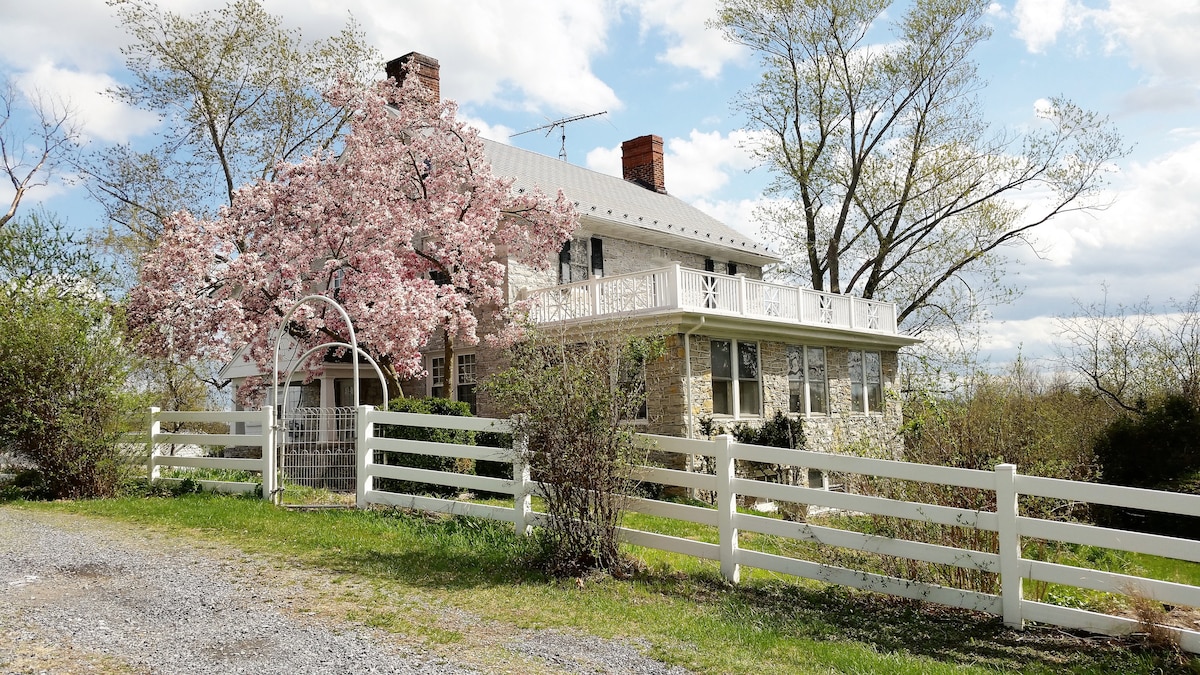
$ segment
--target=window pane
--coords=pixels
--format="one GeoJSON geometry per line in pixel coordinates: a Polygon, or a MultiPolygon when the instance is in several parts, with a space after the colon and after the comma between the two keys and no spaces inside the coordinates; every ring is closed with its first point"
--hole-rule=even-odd
{"type": "Polygon", "coordinates": [[[758,379],[758,356],[757,343],[749,343],[743,342],[738,344],[738,379],[743,380],[758,379]]]}
{"type": "Polygon", "coordinates": [[[850,351],[848,353],[849,373],[851,382],[861,384],[863,380],[862,351],[850,351]]]}
{"type": "Polygon", "coordinates": [[[474,354],[468,354],[457,356],[458,367],[457,371],[458,381],[461,384],[474,384],[476,381],[476,374],[475,369],[476,363],[474,354]]]}
{"type": "Polygon", "coordinates": [[[851,383],[852,412],[865,412],[864,401],[864,394],[863,385],[857,382],[851,383]]]}
{"type": "Polygon", "coordinates": [[[713,380],[713,414],[728,415],[732,415],[732,381],[728,380],[713,380]]]}
{"type": "Polygon", "coordinates": [[[739,413],[742,415],[756,416],[761,414],[761,403],[760,392],[757,380],[739,380],[739,413]]]}
{"type": "Polygon", "coordinates": [[[802,348],[797,346],[787,346],[789,397],[789,412],[800,413],[805,413],[803,352],[802,348]]]}
{"type": "Polygon", "coordinates": [[[732,379],[731,350],[730,341],[713,340],[711,343],[711,352],[712,378],[732,379]]]}
{"type": "Polygon", "coordinates": [[[467,403],[472,414],[477,413],[476,404],[476,388],[474,383],[461,384],[457,387],[458,397],[458,401],[467,403]]]}
{"type": "Polygon", "coordinates": [[[604,260],[602,239],[593,237],[590,241],[590,252],[592,275],[595,278],[600,278],[604,276],[604,260]]]}
{"type": "Polygon", "coordinates": [[[808,386],[810,413],[828,414],[827,391],[826,383],[823,381],[811,381],[808,386]]]}
{"type": "Polygon", "coordinates": [[[881,380],[880,355],[878,352],[864,352],[864,366],[866,382],[871,383],[879,383],[881,380]]]}
{"type": "Polygon", "coordinates": [[[809,411],[815,413],[828,414],[826,367],[824,349],[817,347],[808,347],[807,352],[807,375],[809,399],[809,411]]]}
{"type": "Polygon", "coordinates": [[[867,385],[867,391],[870,411],[881,413],[883,412],[883,404],[881,387],[879,383],[872,383],[867,385]]]}

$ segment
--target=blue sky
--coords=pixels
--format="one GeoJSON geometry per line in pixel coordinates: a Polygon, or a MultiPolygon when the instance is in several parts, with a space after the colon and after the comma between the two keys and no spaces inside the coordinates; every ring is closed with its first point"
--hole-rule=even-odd
{"type": "MultiPolygon", "coordinates": [[[[559,135],[534,132],[509,140],[508,135],[563,117],[604,111],[608,113],[567,127],[568,160],[608,173],[619,173],[619,144],[649,132],[665,138],[667,190],[752,235],[758,231],[751,214],[768,178],[741,149],[743,120],[731,112],[730,99],[758,75],[754,58],[703,27],[714,10],[710,0],[477,0],[454,2],[393,2],[386,0],[266,0],[266,7],[311,38],[322,37],[352,13],[386,59],[417,50],[441,61],[442,95],[459,101],[463,114],[488,136],[553,156],[559,152],[559,135]]],[[[1102,213],[1068,216],[1040,229],[1035,248],[1012,249],[1011,279],[1025,291],[1013,304],[997,308],[984,333],[983,352],[997,363],[1011,359],[1019,345],[1033,358],[1053,354],[1054,317],[1071,312],[1074,303],[1101,300],[1104,284],[1111,302],[1164,301],[1189,295],[1200,280],[1200,88],[1200,4],[1192,0],[1008,0],[992,4],[988,17],[995,35],[976,55],[986,87],[981,97],[991,122],[1016,129],[1033,122],[1038,100],[1060,95],[1109,116],[1134,150],[1114,168],[1109,193],[1113,205],[1102,213]]],[[[152,136],[158,120],[107,101],[101,91],[125,76],[119,49],[125,38],[100,0],[0,1],[7,36],[0,69],[25,89],[70,98],[92,143],[139,142],[152,136]]],[[[59,180],[30,194],[25,210],[40,202],[79,229],[102,225],[100,209],[88,202],[83,189],[59,180]]],[[[222,5],[210,0],[183,0],[164,4],[186,13],[222,5]]],[[[885,24],[874,33],[887,40],[885,24]]]]}

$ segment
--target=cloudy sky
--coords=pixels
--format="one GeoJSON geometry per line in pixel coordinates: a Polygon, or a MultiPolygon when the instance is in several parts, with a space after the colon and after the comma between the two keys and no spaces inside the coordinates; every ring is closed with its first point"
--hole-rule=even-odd
{"type": "MultiPolygon", "coordinates": [[[[455,2],[372,0],[265,0],[266,7],[311,38],[323,37],[353,14],[386,59],[416,50],[440,60],[443,96],[458,100],[464,114],[489,137],[550,155],[559,153],[559,136],[536,132],[509,139],[509,135],[564,117],[606,110],[607,114],[567,126],[568,160],[601,171],[619,174],[619,144],[649,132],[665,138],[667,190],[752,235],[758,230],[750,214],[768,178],[741,149],[743,121],[730,110],[730,99],[758,75],[753,57],[703,27],[713,10],[711,0],[462,0],[455,2]]],[[[1133,150],[1111,174],[1111,207],[1101,213],[1066,216],[1040,230],[1036,247],[1012,250],[1011,278],[1025,293],[1012,304],[997,309],[982,346],[995,363],[1010,359],[1020,345],[1032,357],[1052,354],[1054,316],[1072,312],[1073,301],[1096,302],[1107,285],[1110,302],[1165,301],[1190,294],[1200,281],[1200,72],[1200,4],[1192,0],[1006,0],[992,4],[988,18],[995,35],[976,55],[988,85],[982,100],[994,125],[1016,129],[1033,122],[1038,101],[1060,95],[1109,116],[1133,150]]],[[[92,143],[134,142],[153,136],[158,120],[108,101],[102,91],[124,77],[120,48],[126,38],[101,0],[0,0],[6,46],[0,56],[0,69],[26,90],[71,98],[92,143]]],[[[58,182],[33,192],[29,199],[63,215],[78,230],[100,225],[100,209],[88,203],[82,189],[58,182]]],[[[184,13],[222,5],[214,0],[180,0],[162,3],[184,13]]]]}

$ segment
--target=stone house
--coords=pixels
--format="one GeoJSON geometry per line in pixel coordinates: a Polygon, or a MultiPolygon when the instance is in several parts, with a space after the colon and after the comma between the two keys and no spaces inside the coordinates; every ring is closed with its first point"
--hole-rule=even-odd
{"type": "MultiPolygon", "coordinates": [[[[609,321],[651,327],[667,336],[667,357],[647,364],[643,374],[647,395],[644,418],[635,422],[651,433],[702,438],[704,429],[741,423],[755,425],[779,411],[802,420],[810,450],[837,451],[859,443],[896,450],[902,408],[897,391],[898,349],[919,341],[897,331],[895,305],[763,280],[763,268],[781,260],[765,246],[668,193],[662,138],[648,134],[622,143],[623,177],[609,176],[553,158],[489,140],[482,141],[495,174],[514,178],[513,190],[538,188],[550,195],[561,189],[581,215],[581,227],[558,255],[552,273],[543,273],[506,259],[508,301],[533,298],[533,322],[582,329],[609,321]]],[[[425,377],[402,383],[406,396],[448,396],[451,387],[481,415],[492,413],[487,401],[476,398],[475,383],[500,368],[501,355],[483,346],[455,348],[455,367],[448,369],[439,337],[432,337],[424,352],[425,377]]],[[[332,363],[323,377],[293,395],[299,404],[326,407],[347,404],[348,366],[332,363]]],[[[388,64],[388,75],[400,75],[404,64],[417,59],[425,85],[437,92],[438,61],[411,53],[388,64]]],[[[229,364],[226,377],[251,376],[246,364],[229,364]]],[[[364,370],[363,402],[373,403],[371,388],[364,370]]]]}

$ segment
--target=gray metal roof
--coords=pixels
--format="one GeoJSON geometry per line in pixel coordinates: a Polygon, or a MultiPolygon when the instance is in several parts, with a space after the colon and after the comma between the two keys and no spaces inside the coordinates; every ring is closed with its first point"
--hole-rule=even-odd
{"type": "Polygon", "coordinates": [[[669,242],[674,248],[709,254],[718,249],[761,265],[778,261],[779,257],[765,246],[670,194],[662,194],[625,180],[577,166],[561,160],[486,139],[481,139],[495,175],[514,178],[514,189],[521,191],[536,187],[553,197],[560,188],[584,218],[615,225],[629,233],[630,240],[646,239],[659,243],[669,242]]]}

